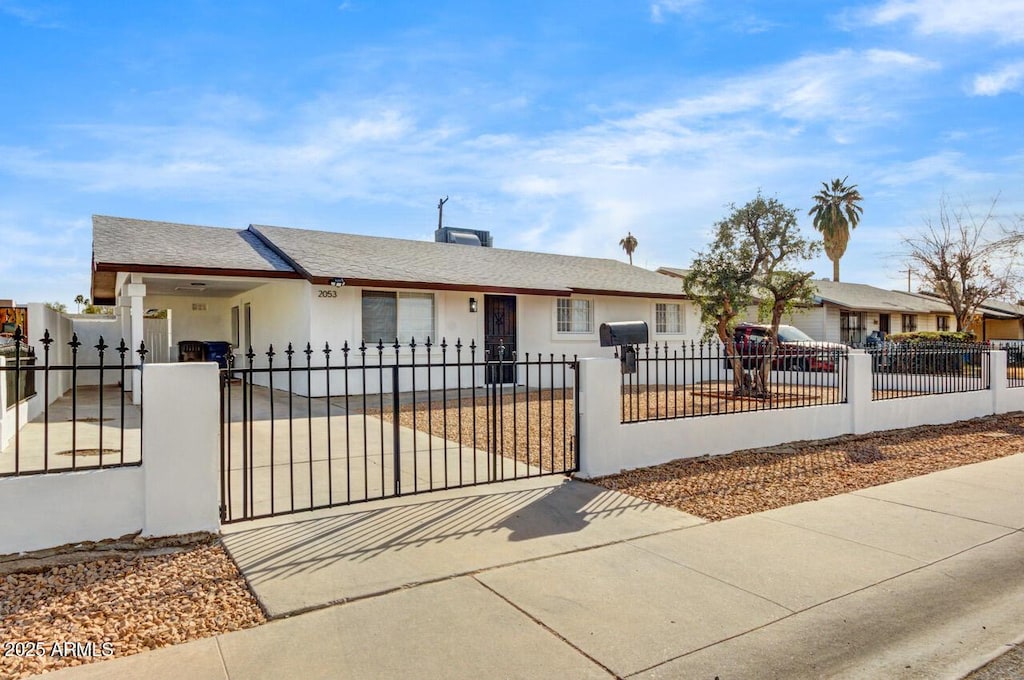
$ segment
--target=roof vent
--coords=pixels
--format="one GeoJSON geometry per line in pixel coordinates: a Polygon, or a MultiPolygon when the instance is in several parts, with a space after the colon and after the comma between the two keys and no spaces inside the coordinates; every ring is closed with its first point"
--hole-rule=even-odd
{"type": "Polygon", "coordinates": [[[475,246],[489,247],[493,247],[493,240],[489,231],[468,229],[463,229],[448,227],[443,227],[435,230],[435,242],[444,243],[450,243],[475,246]]]}

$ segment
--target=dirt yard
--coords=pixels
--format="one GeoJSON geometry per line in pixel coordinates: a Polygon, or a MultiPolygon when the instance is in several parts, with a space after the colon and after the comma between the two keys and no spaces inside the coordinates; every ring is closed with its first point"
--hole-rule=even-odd
{"type": "Polygon", "coordinates": [[[709,520],[720,520],[839,494],[941,470],[1018,453],[1024,450],[1024,413],[1014,413],[937,426],[928,426],[742,451],[720,456],[681,460],[595,479],[596,484],[654,502],[672,507],[709,520]]]}

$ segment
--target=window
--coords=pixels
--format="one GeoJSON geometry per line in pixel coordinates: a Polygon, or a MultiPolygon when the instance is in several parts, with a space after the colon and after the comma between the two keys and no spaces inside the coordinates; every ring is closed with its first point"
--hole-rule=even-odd
{"type": "Polygon", "coordinates": [[[949,331],[950,323],[949,324],[950,318],[947,316],[937,316],[937,331],[949,331]]]}
{"type": "Polygon", "coordinates": [[[864,327],[863,318],[863,314],[859,312],[850,312],[840,311],[840,320],[841,342],[852,345],[859,345],[863,340],[863,333],[864,327]]]}
{"type": "Polygon", "coordinates": [[[375,344],[382,340],[385,344],[393,342],[397,338],[399,343],[407,344],[413,339],[423,343],[428,337],[434,340],[434,296],[430,293],[401,293],[381,291],[362,291],[362,340],[368,344],[375,344]]]}
{"type": "Polygon", "coordinates": [[[659,334],[681,334],[685,332],[684,322],[684,318],[682,310],[682,305],[674,303],[657,303],[655,312],[655,332],[659,334]]]}
{"type": "Polygon", "coordinates": [[[591,300],[574,298],[572,299],[558,298],[556,308],[557,314],[556,329],[558,333],[584,334],[593,332],[593,304],[591,300]]]}
{"type": "Polygon", "coordinates": [[[911,314],[902,314],[902,332],[915,332],[917,329],[917,315],[911,314]]]}

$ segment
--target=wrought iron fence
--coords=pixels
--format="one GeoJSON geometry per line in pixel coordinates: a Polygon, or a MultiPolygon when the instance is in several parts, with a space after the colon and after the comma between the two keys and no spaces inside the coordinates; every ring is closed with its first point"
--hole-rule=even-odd
{"type": "Polygon", "coordinates": [[[507,359],[500,346],[493,355],[474,344],[413,342],[315,348],[308,344],[297,350],[291,343],[281,352],[272,346],[258,356],[250,347],[243,366],[222,370],[221,496],[223,521],[230,522],[525,477],[567,473],[578,469],[576,438],[577,412],[576,357],[511,354],[507,359]]]}
{"type": "Polygon", "coordinates": [[[940,342],[896,343],[889,342],[866,350],[871,357],[873,379],[872,400],[881,400],[938,394],[965,392],[989,389],[989,345],[981,343],[956,343],[940,342]]]}
{"type": "Polygon", "coordinates": [[[140,465],[142,459],[141,434],[142,410],[126,394],[129,385],[141,392],[144,360],[148,351],[143,343],[133,353],[123,340],[116,346],[108,345],[101,336],[91,352],[84,348],[75,333],[65,347],[57,346],[48,329],[38,342],[43,351],[34,353],[18,327],[14,334],[5,365],[0,366],[7,387],[9,404],[0,414],[13,431],[13,436],[1,427],[4,441],[0,442],[0,477],[140,465]],[[82,361],[82,353],[87,353],[94,361],[82,361]],[[110,354],[116,354],[115,361],[109,362],[110,354]]]}
{"type": "MultiPolygon", "coordinates": [[[[35,372],[27,370],[17,371],[9,370],[4,373],[4,380],[6,389],[4,402],[0,405],[7,409],[36,395],[35,372]]],[[[10,344],[0,347],[0,357],[4,358],[6,363],[27,368],[35,365],[36,359],[34,349],[19,342],[14,342],[10,344]]]]}
{"type": "Polygon", "coordinates": [[[996,340],[991,343],[993,348],[1005,350],[1007,358],[1007,383],[1009,388],[1024,387],[1024,341],[1016,341],[996,340]]]}
{"type": "Polygon", "coordinates": [[[847,398],[848,353],[846,348],[826,344],[782,347],[772,354],[766,345],[738,345],[734,356],[720,343],[691,343],[672,348],[666,343],[636,348],[636,372],[622,375],[621,421],[625,423],[715,415],[740,412],[846,403],[847,398]]]}

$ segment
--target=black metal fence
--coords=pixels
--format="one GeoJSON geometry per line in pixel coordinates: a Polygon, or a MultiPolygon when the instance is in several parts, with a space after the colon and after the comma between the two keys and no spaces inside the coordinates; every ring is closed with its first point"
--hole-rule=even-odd
{"type": "Polygon", "coordinates": [[[578,470],[576,358],[524,354],[506,359],[500,347],[495,358],[474,343],[435,344],[388,344],[314,348],[309,344],[256,354],[250,348],[243,366],[222,370],[221,520],[229,522],[540,475],[564,474],[578,470]]]}
{"type": "Polygon", "coordinates": [[[993,348],[1005,350],[1007,358],[1007,383],[1010,388],[1024,387],[1024,341],[1001,341],[997,340],[992,342],[993,348]]]}
{"type": "Polygon", "coordinates": [[[100,337],[96,345],[85,349],[75,333],[65,347],[57,347],[48,329],[38,342],[42,353],[33,352],[18,328],[5,354],[6,365],[0,367],[8,392],[5,419],[13,425],[13,437],[5,431],[0,452],[0,477],[140,465],[142,458],[141,427],[141,406],[135,406],[125,390],[130,383],[141,392],[144,360],[148,351],[143,343],[133,353],[123,340],[116,346],[110,346],[100,337]],[[37,411],[38,415],[30,420],[29,415],[37,411]]]}
{"type": "Polygon", "coordinates": [[[888,342],[881,346],[868,349],[872,364],[873,381],[872,400],[881,400],[938,394],[967,392],[989,389],[989,345],[981,343],[950,343],[946,342],[898,343],[888,342]]]}
{"type": "MultiPolygon", "coordinates": [[[[4,401],[0,406],[7,408],[35,396],[35,372],[27,370],[14,371],[9,369],[4,375],[6,394],[4,401]]],[[[4,358],[7,364],[28,368],[35,365],[36,358],[34,348],[24,345],[20,342],[12,342],[11,344],[0,346],[0,357],[4,358]]]]}
{"type": "Polygon", "coordinates": [[[671,348],[667,343],[636,348],[636,372],[622,375],[621,422],[626,423],[715,415],[750,411],[792,408],[843,403],[847,401],[847,349],[828,345],[781,348],[770,354],[765,345],[738,346],[736,354],[731,355],[722,343],[691,343],[671,348]],[[762,379],[762,367],[768,370],[766,379],[762,379]]]}

